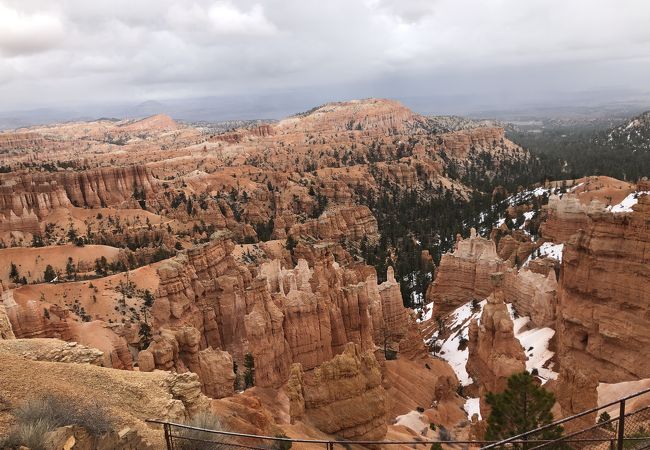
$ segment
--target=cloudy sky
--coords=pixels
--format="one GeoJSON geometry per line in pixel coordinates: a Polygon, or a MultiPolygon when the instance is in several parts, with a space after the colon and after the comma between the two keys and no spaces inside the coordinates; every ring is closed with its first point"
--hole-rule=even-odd
{"type": "Polygon", "coordinates": [[[0,0],[0,112],[35,108],[78,107],[85,105],[135,104],[148,100],[166,100],[204,97],[248,100],[247,108],[265,110],[265,103],[286,97],[295,108],[312,106],[308,102],[374,96],[397,98],[434,112],[447,108],[455,112],[485,107],[495,109],[558,99],[627,95],[650,91],[650,2],[641,0],[179,0],[0,0]]]}

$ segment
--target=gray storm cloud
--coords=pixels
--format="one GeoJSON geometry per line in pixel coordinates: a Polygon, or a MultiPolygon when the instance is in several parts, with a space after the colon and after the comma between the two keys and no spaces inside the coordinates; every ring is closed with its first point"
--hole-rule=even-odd
{"type": "MultiPolygon", "coordinates": [[[[353,97],[353,86],[364,86],[360,93],[394,97],[417,95],[417,91],[470,92],[477,95],[486,90],[497,94],[515,85],[522,95],[529,91],[542,95],[546,89],[599,89],[617,87],[644,89],[650,70],[650,4],[644,0],[395,0],[266,0],[189,0],[0,0],[0,109],[7,110],[89,101],[138,101],[154,98],[262,93],[270,91],[348,86],[353,97]]],[[[332,96],[341,90],[332,88],[332,96]]]]}

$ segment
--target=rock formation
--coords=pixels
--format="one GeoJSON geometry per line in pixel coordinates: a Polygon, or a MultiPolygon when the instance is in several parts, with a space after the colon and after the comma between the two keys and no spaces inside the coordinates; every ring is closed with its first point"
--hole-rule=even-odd
{"type": "Polygon", "coordinates": [[[15,339],[15,335],[14,335],[12,327],[4,305],[0,303],[0,340],[11,339],[15,339]]]}
{"type": "MultiPolygon", "coordinates": [[[[472,148],[494,148],[499,146],[505,144],[505,136],[503,128],[495,127],[479,127],[476,128],[441,134],[438,143],[438,148],[455,157],[466,158],[472,148]]],[[[511,143],[505,147],[512,152],[516,151],[517,147],[511,143]]]]}
{"type": "Polygon", "coordinates": [[[13,291],[9,290],[2,293],[2,302],[15,337],[20,338],[55,338],[67,341],[73,341],[103,351],[103,365],[119,369],[132,369],[132,359],[126,340],[117,334],[104,321],[78,322],[72,319],[70,311],[57,305],[51,305],[35,300],[29,300],[19,303],[14,300],[13,291]]]}
{"type": "Polygon", "coordinates": [[[333,132],[338,132],[355,129],[359,131],[363,130],[377,132],[387,132],[391,130],[395,130],[404,132],[422,125],[426,122],[426,118],[415,114],[407,108],[395,101],[380,99],[365,99],[346,102],[335,102],[320,106],[307,113],[288,118],[281,121],[274,128],[281,133],[294,132],[298,130],[302,132],[316,132],[320,131],[333,132]]]}
{"type": "MultiPolygon", "coordinates": [[[[563,358],[562,364],[555,389],[555,394],[563,415],[566,416],[573,415],[598,406],[598,381],[594,374],[575,364],[578,362],[569,358],[563,358]]],[[[574,431],[581,428],[585,428],[592,425],[597,418],[595,413],[585,416],[576,422],[569,423],[570,427],[567,431],[574,431]]]]}
{"type": "Polygon", "coordinates": [[[0,341],[0,353],[11,353],[35,361],[45,361],[66,363],[91,364],[99,366],[103,365],[103,352],[96,349],[87,347],[73,342],[66,342],[55,339],[50,339],[37,338],[33,339],[13,339],[0,341]]]}
{"type": "Polygon", "coordinates": [[[523,269],[517,272],[509,270],[505,275],[504,287],[503,288],[507,301],[512,304],[519,315],[530,317],[532,324],[536,327],[554,327],[556,318],[557,298],[558,285],[554,270],[549,270],[546,275],[535,273],[527,269],[523,269]]]}
{"type": "Polygon", "coordinates": [[[505,263],[498,257],[494,242],[476,235],[476,231],[472,229],[469,239],[462,239],[459,235],[454,252],[443,255],[434,281],[426,291],[426,302],[434,302],[435,313],[445,313],[473,299],[482,299],[488,296],[492,291],[492,286],[490,282],[490,274],[499,271],[503,271],[506,267],[505,263]]]}
{"type": "MultiPolygon", "coordinates": [[[[197,349],[212,348],[228,351],[241,367],[245,353],[251,352],[256,362],[256,385],[278,387],[288,380],[291,363],[299,362],[309,371],[342,352],[348,342],[356,343],[364,351],[384,344],[385,338],[390,335],[389,344],[398,344],[407,331],[408,313],[403,306],[399,286],[389,270],[388,281],[378,286],[374,269],[359,267],[341,267],[329,252],[312,254],[312,267],[304,260],[300,260],[294,269],[282,269],[280,259],[261,264],[256,276],[235,261],[231,254],[233,246],[230,241],[216,241],[194,249],[159,267],[160,287],[152,312],[155,329],[183,330],[186,326],[194,330],[193,346],[197,349]]],[[[156,337],[152,346],[155,367],[179,370],[178,360],[182,358],[182,350],[176,351],[174,341],[156,337]]],[[[151,361],[147,354],[144,360],[151,361]]]]}
{"type": "Polygon", "coordinates": [[[43,148],[46,144],[45,139],[40,135],[36,133],[26,132],[4,132],[0,134],[0,150],[7,152],[15,150],[24,150],[38,148],[43,148]]]}
{"type": "Polygon", "coordinates": [[[504,236],[499,239],[497,247],[497,254],[502,260],[507,261],[514,266],[520,266],[531,254],[536,246],[529,235],[528,235],[521,230],[515,230],[509,234],[504,236]]]}
{"type": "Polygon", "coordinates": [[[559,292],[558,311],[558,351],[561,359],[570,358],[575,361],[575,366],[589,370],[599,381],[612,383],[650,377],[650,336],[647,332],[647,319],[650,309],[650,292],[647,288],[647,282],[650,277],[649,261],[650,233],[648,222],[650,215],[650,196],[639,196],[632,213],[615,214],[607,213],[592,213],[586,226],[569,240],[565,246],[559,292]]]}
{"type": "Polygon", "coordinates": [[[381,440],[387,432],[386,421],[386,393],[381,384],[381,373],[379,365],[372,352],[362,353],[358,347],[351,343],[346,345],[343,353],[324,363],[311,373],[304,373],[299,365],[293,365],[287,394],[290,396],[292,420],[298,419],[303,414],[319,429],[329,434],[352,440],[381,440]]]}
{"type": "MultiPolygon", "coordinates": [[[[52,283],[30,284],[2,294],[7,320],[0,311],[0,337],[67,340],[42,354],[25,350],[17,364],[21,370],[47,368],[42,362],[59,361],[87,362],[120,369],[138,368],[138,373],[104,375],[90,367],[88,377],[78,376],[82,393],[92,397],[97,379],[102,381],[102,395],[129,414],[184,418],[208,401],[240,430],[275,432],[270,423],[290,416],[307,418],[303,424],[343,437],[377,439],[386,435],[386,388],[396,395],[417,395],[419,400],[399,401],[399,408],[450,400],[440,413],[441,424],[458,420],[457,380],[446,363],[428,356],[417,324],[404,307],[399,284],[390,268],[384,283],[378,283],[375,269],[360,262],[358,250],[379,244],[378,224],[370,207],[382,192],[415,193],[423,199],[452,192],[458,199],[469,198],[472,188],[447,175],[452,164],[466,172],[481,167],[498,175],[501,164],[526,162],[529,153],[507,140],[501,127],[479,127],[455,132],[442,121],[422,116],[391,100],[369,99],[327,104],[276,123],[234,122],[235,129],[222,133],[211,125],[180,125],[164,114],[140,120],[102,120],[32,128],[26,133],[0,133],[0,149],[6,157],[0,177],[0,246],[46,246],[64,258],[53,266],[62,270],[69,262],[63,243],[84,245],[91,259],[74,258],[72,272],[52,283]],[[255,361],[255,387],[233,397],[234,363],[241,369],[250,353],[255,361]],[[286,384],[290,399],[280,398],[272,415],[261,406],[262,399],[286,384]],[[409,384],[383,388],[380,368],[409,384]],[[120,250],[115,259],[98,251],[96,243],[120,250]],[[381,349],[399,352],[397,361],[383,361],[381,349]],[[157,402],[139,390],[144,385],[165,401],[157,402]],[[149,348],[140,350],[149,339],[142,324],[152,326],[149,348]],[[124,393],[143,398],[122,404],[124,393]],[[97,275],[92,284],[78,279],[97,275]]],[[[503,269],[494,245],[472,235],[440,269],[437,285],[431,289],[440,310],[491,293],[487,273],[503,269]]],[[[421,270],[433,272],[432,256],[422,252],[421,270]]],[[[63,429],[58,435],[67,440],[84,430],[63,429]]],[[[52,365],[54,376],[69,377],[66,371],[52,365]]],[[[44,273],[44,266],[31,270],[22,265],[19,271],[44,273]]],[[[44,251],[40,262],[53,263],[44,251]]],[[[16,393],[26,391],[17,380],[16,393]]]]}
{"type": "Polygon", "coordinates": [[[466,370],[479,386],[479,395],[481,399],[481,409],[484,417],[487,405],[483,401],[486,392],[500,392],[504,390],[507,384],[507,378],[512,374],[524,371],[526,358],[524,350],[514,335],[513,328],[513,323],[505,303],[505,295],[502,288],[504,281],[504,274],[499,272],[490,274],[491,281],[495,289],[487,299],[487,303],[483,309],[480,321],[472,320],[469,330],[469,356],[466,370]]]}
{"type": "Polygon", "coordinates": [[[155,335],[149,347],[138,354],[138,360],[140,371],[147,372],[155,369],[172,370],[181,373],[190,371],[198,375],[202,385],[202,391],[209,397],[217,399],[233,395],[235,377],[232,358],[229,353],[221,350],[215,350],[210,347],[200,350],[201,333],[194,327],[183,327],[177,330],[161,329],[159,334],[155,335]]]}
{"type": "Polygon", "coordinates": [[[567,195],[561,197],[555,195],[550,197],[549,201],[545,208],[547,212],[547,219],[540,228],[541,235],[547,240],[558,243],[564,243],[568,241],[570,237],[586,226],[588,222],[588,213],[593,210],[604,209],[604,205],[599,202],[595,202],[591,205],[584,205],[576,196],[567,195]]]}
{"type": "Polygon", "coordinates": [[[291,228],[288,234],[295,238],[302,237],[306,237],[319,240],[329,240],[336,241],[345,238],[358,242],[365,237],[372,243],[376,243],[379,238],[377,226],[377,222],[371,211],[366,206],[355,206],[353,207],[341,208],[334,210],[328,210],[316,220],[308,221],[302,224],[298,224],[291,228]]]}
{"type": "Polygon", "coordinates": [[[589,215],[605,212],[606,206],[616,204],[623,200],[626,196],[634,190],[634,186],[629,183],[611,178],[610,177],[588,177],[583,179],[568,192],[561,195],[552,195],[544,209],[547,216],[545,221],[540,228],[540,232],[543,238],[558,243],[565,243],[573,235],[581,229],[585,229],[589,222],[589,215]]]}
{"type": "Polygon", "coordinates": [[[406,308],[404,307],[399,283],[395,280],[393,268],[389,267],[387,271],[387,281],[379,285],[379,293],[381,300],[381,304],[383,320],[383,328],[380,329],[381,332],[380,341],[374,340],[381,345],[386,341],[390,344],[399,343],[406,334],[409,327],[409,316],[406,308]]]}
{"type": "Polygon", "coordinates": [[[0,187],[0,216],[4,219],[0,220],[0,231],[11,231],[40,232],[38,223],[54,210],[58,208],[83,207],[96,208],[108,206],[122,206],[126,203],[132,207],[139,207],[133,193],[137,190],[149,195],[156,190],[157,182],[145,166],[132,166],[95,169],[79,172],[57,172],[53,174],[38,173],[20,176],[10,180],[2,180],[0,187]]]}
{"type": "Polygon", "coordinates": [[[126,450],[136,449],[149,450],[153,450],[154,447],[146,442],[136,431],[127,427],[117,431],[111,431],[101,436],[96,437],[91,435],[86,429],[80,426],[72,425],[60,427],[46,434],[44,438],[44,447],[46,450],[71,449],[77,449],[81,450],[90,449],[103,449],[126,450]]]}

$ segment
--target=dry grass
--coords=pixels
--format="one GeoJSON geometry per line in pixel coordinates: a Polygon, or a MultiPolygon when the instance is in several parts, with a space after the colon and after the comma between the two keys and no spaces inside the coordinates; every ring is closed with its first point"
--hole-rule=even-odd
{"type": "Polygon", "coordinates": [[[98,405],[78,403],[64,397],[47,396],[32,399],[16,409],[13,413],[17,420],[17,424],[11,429],[9,435],[3,445],[11,448],[23,445],[33,450],[43,450],[43,441],[47,433],[60,427],[70,425],[78,425],[87,430],[90,435],[98,437],[106,433],[112,429],[110,418],[98,405]]]}

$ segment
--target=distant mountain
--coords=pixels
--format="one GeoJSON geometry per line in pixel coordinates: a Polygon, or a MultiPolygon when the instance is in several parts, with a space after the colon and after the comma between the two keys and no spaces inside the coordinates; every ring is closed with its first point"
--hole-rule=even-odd
{"type": "Polygon", "coordinates": [[[648,152],[650,149],[650,111],[647,111],[642,114],[633,118],[611,130],[607,135],[604,144],[612,146],[616,148],[625,147],[635,152],[640,151],[648,152]]]}
{"type": "Polygon", "coordinates": [[[611,123],[611,119],[580,120],[576,121],[569,119],[530,121],[526,123],[518,122],[506,128],[506,135],[513,141],[529,150],[543,162],[542,177],[550,179],[574,179],[595,174],[613,177],[618,179],[634,181],[650,175],[650,110],[637,116],[633,116],[611,123]]]}
{"type": "Polygon", "coordinates": [[[166,105],[160,102],[152,100],[148,100],[150,101],[146,101],[127,109],[125,116],[131,118],[136,118],[147,117],[157,115],[162,113],[166,113],[170,109],[166,105]]]}
{"type": "Polygon", "coordinates": [[[435,123],[439,129],[449,132],[484,127],[497,127],[506,128],[507,123],[489,119],[475,119],[454,115],[431,115],[426,117],[428,117],[432,123],[435,123]]]}

